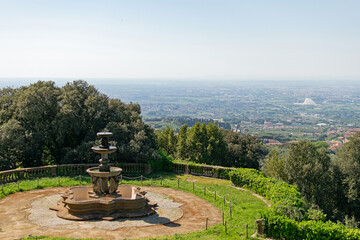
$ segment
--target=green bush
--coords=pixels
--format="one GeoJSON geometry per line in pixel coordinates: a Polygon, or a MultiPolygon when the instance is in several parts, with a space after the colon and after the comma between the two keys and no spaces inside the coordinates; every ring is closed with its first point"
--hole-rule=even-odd
{"type": "Polygon", "coordinates": [[[147,162],[150,164],[151,164],[151,168],[153,172],[173,172],[173,159],[169,156],[168,156],[161,151],[159,151],[160,158],[158,159],[160,160],[151,160],[147,162]]]}
{"type": "Polygon", "coordinates": [[[266,177],[263,173],[253,169],[238,169],[235,171],[230,172],[230,179],[234,184],[251,190],[269,199],[271,203],[271,208],[261,211],[261,215],[265,222],[265,235],[278,239],[348,239],[346,240],[360,239],[360,230],[347,228],[343,225],[334,223],[330,221],[325,222],[321,221],[306,220],[307,216],[306,205],[302,198],[301,194],[295,186],[286,183],[282,181],[266,177]]]}
{"type": "Polygon", "coordinates": [[[257,170],[253,169],[240,168],[235,171],[230,172],[230,179],[235,185],[243,187],[253,191],[260,195],[265,197],[270,200],[273,209],[275,209],[279,214],[283,214],[287,215],[292,218],[299,220],[303,219],[305,215],[305,204],[300,193],[296,187],[279,180],[271,178],[266,177],[263,173],[257,170]]]}
{"type": "Polygon", "coordinates": [[[208,166],[204,165],[199,165],[191,163],[187,165],[189,166],[188,167],[191,174],[200,175],[204,175],[204,169],[208,166]]]}
{"type": "Polygon", "coordinates": [[[220,168],[216,168],[216,173],[218,178],[226,179],[230,179],[230,175],[229,174],[232,170],[228,168],[224,168],[222,167],[220,168]]]}
{"type": "Polygon", "coordinates": [[[344,239],[351,240],[360,239],[360,230],[350,229],[346,228],[343,224],[336,224],[330,221],[325,222],[319,221],[304,221],[298,222],[286,216],[282,216],[269,211],[266,213],[261,216],[265,219],[265,229],[267,235],[277,239],[295,239],[293,240],[302,239],[328,239],[326,240],[344,239]]]}

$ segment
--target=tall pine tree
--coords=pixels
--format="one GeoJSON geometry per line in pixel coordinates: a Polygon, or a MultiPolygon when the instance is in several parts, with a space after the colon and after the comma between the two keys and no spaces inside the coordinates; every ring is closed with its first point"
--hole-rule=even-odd
{"type": "Polygon", "coordinates": [[[177,158],[180,159],[184,160],[188,158],[189,154],[188,153],[188,147],[187,142],[188,128],[186,124],[179,129],[178,137],[177,135],[176,155],[177,158]]]}
{"type": "Polygon", "coordinates": [[[176,151],[176,144],[177,140],[173,129],[168,126],[167,127],[164,131],[163,131],[157,134],[157,139],[158,145],[167,155],[171,155],[174,156],[176,151]]]}

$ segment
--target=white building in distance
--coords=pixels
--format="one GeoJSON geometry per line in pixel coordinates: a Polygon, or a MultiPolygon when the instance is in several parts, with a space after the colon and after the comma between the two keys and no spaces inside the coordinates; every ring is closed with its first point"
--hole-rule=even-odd
{"type": "Polygon", "coordinates": [[[310,105],[315,106],[316,104],[313,100],[309,98],[305,98],[305,101],[302,103],[293,103],[296,105],[310,105]]]}

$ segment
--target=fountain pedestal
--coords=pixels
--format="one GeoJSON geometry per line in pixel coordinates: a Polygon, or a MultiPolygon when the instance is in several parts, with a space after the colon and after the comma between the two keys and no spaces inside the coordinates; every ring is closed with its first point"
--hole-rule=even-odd
{"type": "Polygon", "coordinates": [[[108,172],[101,172],[98,166],[93,168],[86,169],[87,173],[91,176],[91,179],[93,187],[93,192],[98,196],[103,196],[109,194],[115,194],[118,187],[119,181],[119,176],[122,170],[121,168],[115,167],[110,167],[110,171],[108,172]]]}

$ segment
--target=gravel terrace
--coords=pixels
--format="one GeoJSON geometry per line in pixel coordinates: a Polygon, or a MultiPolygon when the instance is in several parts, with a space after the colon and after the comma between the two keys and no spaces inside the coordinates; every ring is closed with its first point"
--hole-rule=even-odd
{"type": "Polygon", "coordinates": [[[61,219],[56,217],[56,212],[48,209],[50,206],[54,206],[61,193],[65,191],[68,187],[59,187],[23,192],[18,192],[0,200],[0,228],[2,228],[2,232],[0,232],[0,239],[17,239],[31,235],[38,236],[68,237],[77,238],[95,238],[112,239],[135,238],[164,236],[185,233],[202,230],[205,228],[205,220],[208,216],[210,226],[221,222],[222,212],[211,204],[204,200],[192,194],[170,188],[152,187],[140,187],[147,192],[149,200],[158,202],[159,208],[157,214],[139,219],[126,220],[122,219],[111,221],[73,221],[61,219]]]}

